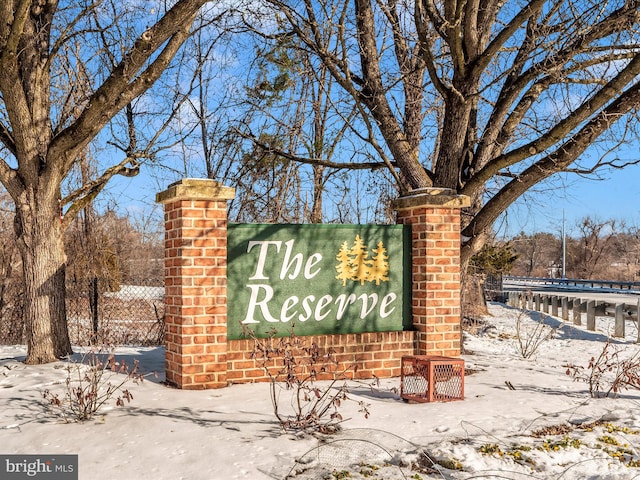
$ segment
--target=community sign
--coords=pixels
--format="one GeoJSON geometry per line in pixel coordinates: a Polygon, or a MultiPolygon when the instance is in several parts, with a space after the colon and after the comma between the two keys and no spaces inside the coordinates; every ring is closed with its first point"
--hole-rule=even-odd
{"type": "Polygon", "coordinates": [[[410,231],[402,225],[324,225],[229,224],[228,229],[228,334],[229,339],[246,339],[249,331],[260,337],[270,336],[336,334],[388,331],[399,331],[407,328],[410,290],[410,281],[405,278],[411,271],[408,245],[410,231]]]}

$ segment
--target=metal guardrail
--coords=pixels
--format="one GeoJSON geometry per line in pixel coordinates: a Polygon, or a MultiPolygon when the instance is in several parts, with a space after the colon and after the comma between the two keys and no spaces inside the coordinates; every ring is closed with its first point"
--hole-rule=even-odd
{"type": "MultiPolygon", "coordinates": [[[[568,295],[536,293],[521,291],[509,291],[508,295],[507,304],[516,308],[540,311],[555,317],[561,318],[565,321],[569,321],[569,312],[571,312],[572,320],[574,325],[582,325],[582,314],[586,313],[586,328],[590,331],[596,331],[596,316],[614,317],[615,321],[613,337],[625,338],[625,320],[631,320],[637,323],[640,310],[640,297],[636,304],[614,303],[590,299],[585,299],[568,295]]],[[[640,325],[638,331],[638,342],[640,342],[640,325]]]]}
{"type": "Polygon", "coordinates": [[[582,286],[594,288],[606,288],[624,290],[640,290],[640,282],[628,282],[605,280],[589,280],[579,279],[557,278],[520,277],[518,276],[503,276],[502,278],[503,282],[515,282],[528,285],[547,285],[570,286],[582,286]]]}

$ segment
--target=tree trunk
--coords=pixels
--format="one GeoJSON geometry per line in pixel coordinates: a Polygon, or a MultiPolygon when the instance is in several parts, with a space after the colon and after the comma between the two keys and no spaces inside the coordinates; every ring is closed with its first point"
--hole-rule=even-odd
{"type": "Polygon", "coordinates": [[[16,202],[15,230],[22,259],[25,284],[25,319],[27,335],[28,353],[26,364],[41,364],[51,362],[73,353],[67,328],[65,297],[65,273],[66,259],[58,200],[59,195],[32,190],[25,192],[21,202],[16,202]]]}
{"type": "Polygon", "coordinates": [[[463,175],[462,168],[467,160],[466,156],[471,154],[469,147],[473,102],[458,94],[451,93],[445,103],[445,111],[441,134],[441,145],[436,163],[434,167],[434,186],[448,188],[458,191],[463,175]]]}
{"type": "Polygon", "coordinates": [[[324,185],[324,167],[320,165],[313,165],[313,201],[310,222],[316,224],[322,223],[323,219],[322,213],[324,185]]]}

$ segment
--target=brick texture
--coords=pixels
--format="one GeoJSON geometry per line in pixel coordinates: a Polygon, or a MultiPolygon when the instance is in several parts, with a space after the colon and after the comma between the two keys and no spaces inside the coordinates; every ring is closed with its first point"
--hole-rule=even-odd
{"type": "Polygon", "coordinates": [[[165,234],[165,297],[166,353],[165,366],[167,383],[183,389],[206,389],[227,386],[227,345],[226,341],[227,323],[226,308],[227,302],[226,279],[227,253],[227,200],[232,197],[229,189],[221,189],[217,182],[187,179],[170,186],[169,190],[158,195],[158,201],[164,204],[165,234]]]}
{"type": "MultiPolygon", "coordinates": [[[[210,180],[186,179],[170,186],[167,191],[158,194],[157,201],[165,205],[165,272],[166,378],[168,383],[184,389],[203,389],[223,387],[231,383],[242,383],[269,380],[268,376],[254,356],[255,344],[253,340],[227,340],[227,200],[233,198],[233,191],[210,180]]],[[[316,343],[321,352],[332,351],[336,360],[349,369],[346,375],[361,379],[400,377],[402,356],[411,355],[434,355],[459,357],[460,350],[460,207],[467,205],[462,197],[429,193],[395,201],[398,223],[412,226],[412,331],[310,336],[303,339],[306,344],[316,343]]],[[[275,373],[279,365],[275,362],[267,367],[275,373]]]]}
{"type": "Polygon", "coordinates": [[[412,259],[412,322],[416,332],[416,344],[415,355],[432,355],[454,357],[460,357],[461,340],[460,321],[461,312],[460,300],[460,208],[468,205],[468,198],[451,195],[447,192],[434,194],[429,192],[423,195],[413,195],[407,199],[398,199],[395,204],[398,224],[411,225],[412,259]]]}
{"type": "MultiPolygon", "coordinates": [[[[413,355],[414,349],[414,331],[405,331],[403,332],[383,332],[337,335],[323,335],[302,337],[305,345],[317,344],[321,352],[325,353],[332,351],[336,361],[344,368],[349,368],[345,375],[349,378],[366,379],[399,377],[401,373],[401,362],[402,356],[413,355]]],[[[268,376],[258,361],[253,358],[255,347],[254,340],[233,340],[228,342],[228,367],[227,380],[231,383],[243,383],[269,380],[268,376]]],[[[300,364],[307,364],[310,359],[303,357],[299,359],[300,364]]],[[[279,365],[274,364],[274,372],[279,365]]],[[[325,376],[327,380],[332,376],[325,376]]],[[[319,375],[320,380],[324,377],[319,375]]]]}

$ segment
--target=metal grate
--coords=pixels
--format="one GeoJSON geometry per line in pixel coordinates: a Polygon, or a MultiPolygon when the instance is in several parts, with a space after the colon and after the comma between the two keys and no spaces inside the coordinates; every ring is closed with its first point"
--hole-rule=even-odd
{"type": "Polygon", "coordinates": [[[406,401],[425,402],[460,400],[464,399],[464,360],[457,358],[453,358],[438,356],[402,356],[401,386],[401,398],[406,401]]]}

